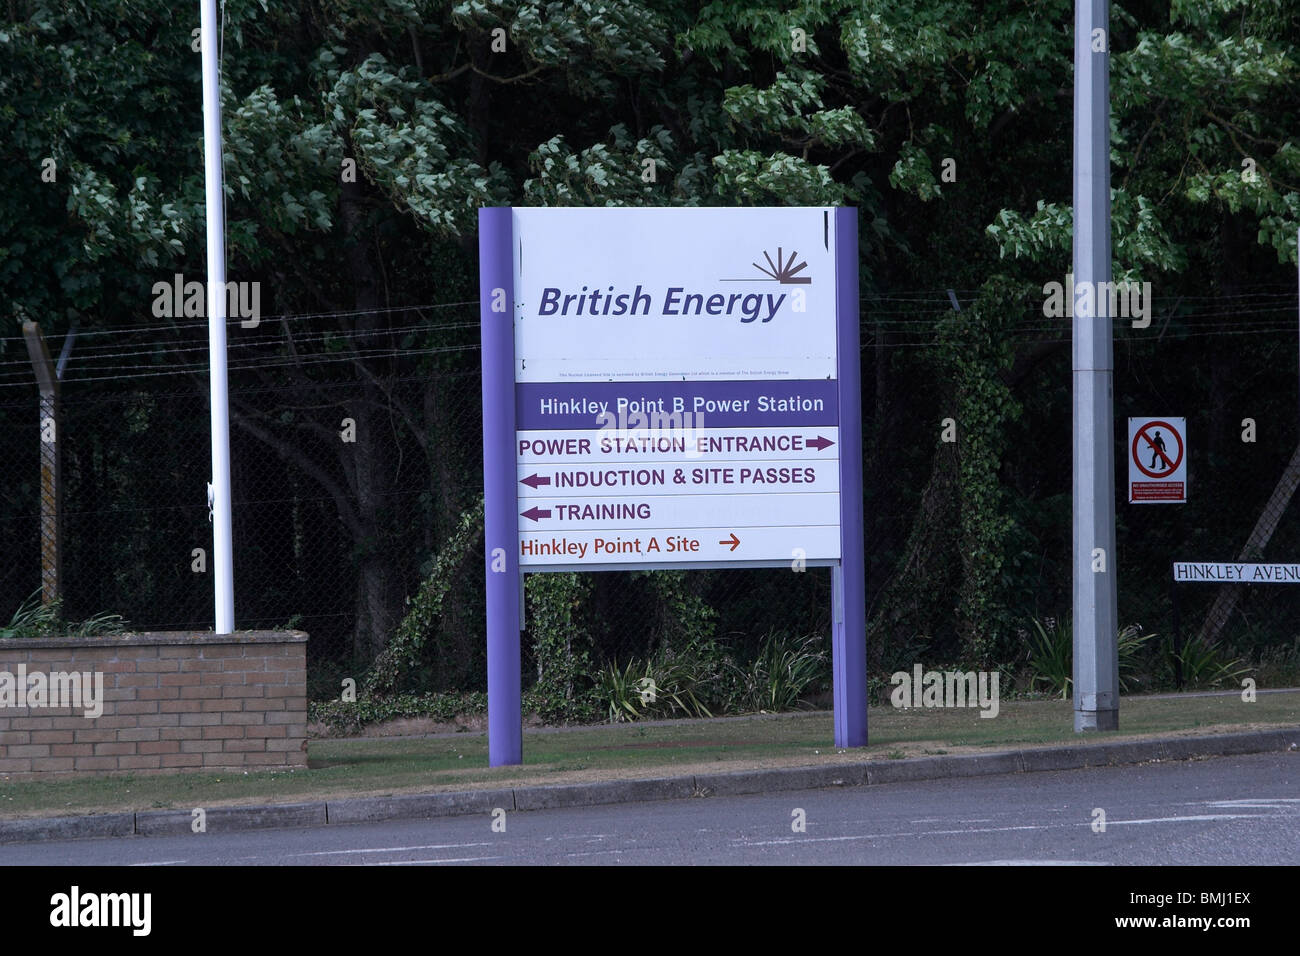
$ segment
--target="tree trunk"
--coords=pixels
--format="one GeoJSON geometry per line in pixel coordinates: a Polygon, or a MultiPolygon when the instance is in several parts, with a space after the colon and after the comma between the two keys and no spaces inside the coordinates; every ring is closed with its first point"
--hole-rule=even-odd
{"type": "MultiPolygon", "coordinates": [[[[465,502],[470,496],[464,493],[465,475],[469,470],[459,458],[459,448],[466,445],[465,436],[457,433],[457,423],[450,414],[450,400],[464,378],[434,375],[425,387],[424,418],[430,439],[430,474],[435,496],[432,551],[439,552],[457,528],[465,502]]],[[[459,581],[447,592],[437,626],[440,653],[435,677],[439,690],[465,690],[473,679],[474,665],[480,653],[474,644],[481,638],[479,634],[466,625],[465,588],[459,581]]]]}
{"type": "Polygon", "coordinates": [[[959,461],[955,443],[941,443],[936,448],[930,475],[920,501],[902,560],[883,585],[871,611],[869,633],[873,638],[869,643],[872,667],[893,666],[888,654],[903,649],[918,639],[932,639],[945,620],[951,618],[952,606],[948,601],[935,598],[952,594],[960,583],[960,565],[952,559],[957,549],[955,531],[960,525],[960,512],[957,506],[959,461]]]}
{"type": "MultiPolygon", "coordinates": [[[[1300,482],[1300,445],[1295,451],[1249,537],[1237,560],[1241,562],[1250,562],[1259,560],[1300,482]]],[[[1215,642],[1240,601],[1244,588],[1244,584],[1234,583],[1220,588],[1200,631],[1199,639],[1208,644],[1215,642]]]]}
{"type": "MultiPolygon", "coordinates": [[[[337,454],[356,501],[356,512],[360,525],[360,539],[355,541],[358,571],[355,605],[354,653],[360,660],[371,661],[382,651],[400,619],[403,593],[401,569],[395,566],[391,516],[393,477],[391,429],[383,410],[388,406],[385,394],[367,375],[358,374],[356,398],[340,410],[339,417],[355,420],[355,442],[339,442],[337,454]]],[[[364,229],[365,212],[361,184],[345,182],[341,188],[340,204],[341,220],[346,236],[346,263],[354,286],[355,309],[362,314],[350,321],[357,333],[373,333],[383,328],[377,311],[381,306],[376,270],[368,254],[372,235],[364,229]]],[[[361,340],[372,349],[383,340],[368,334],[361,340]]]]}

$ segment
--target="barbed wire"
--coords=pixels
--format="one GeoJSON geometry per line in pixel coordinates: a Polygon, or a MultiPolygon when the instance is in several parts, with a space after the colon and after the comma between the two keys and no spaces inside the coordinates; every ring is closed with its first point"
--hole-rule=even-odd
{"type": "MultiPolygon", "coordinates": [[[[400,348],[359,348],[350,340],[466,331],[478,327],[478,321],[408,324],[368,330],[304,330],[284,338],[265,329],[253,337],[242,333],[227,341],[229,373],[441,355],[480,349],[479,341],[440,345],[426,344],[400,348]],[[341,339],[350,341],[347,350],[331,354],[283,355],[283,348],[320,345],[341,339]],[[276,347],[277,355],[253,357],[254,349],[276,347]]],[[[207,374],[208,345],[202,342],[179,343],[172,339],[126,343],[123,339],[141,334],[207,326],[206,320],[162,326],[86,330],[78,332],[78,346],[72,354],[67,384],[207,374]],[[83,336],[109,337],[112,341],[101,344],[79,342],[83,336]],[[152,357],[153,362],[123,362],[121,359],[152,357]]],[[[1297,328],[1290,320],[1290,305],[1296,293],[1252,291],[1234,294],[1154,297],[1154,302],[1173,303],[1177,306],[1237,301],[1243,304],[1218,310],[1155,316],[1173,341],[1210,336],[1276,334],[1297,328]]],[[[947,289],[863,295],[859,301],[870,309],[860,320],[864,349],[932,350],[944,347],[942,342],[914,337],[934,330],[954,315],[947,289]],[[874,305],[882,302],[906,303],[913,308],[881,310],[874,305]],[[881,341],[881,334],[912,336],[901,341],[881,341]]],[[[294,319],[382,314],[479,305],[478,299],[385,308],[263,317],[262,321],[275,318],[294,319]]],[[[26,357],[0,361],[0,388],[30,388],[34,383],[26,357]]],[[[1064,331],[1060,318],[1047,323],[1021,324],[1011,331],[1021,336],[1064,331]]],[[[1058,334],[1040,338],[1019,338],[1018,344],[1034,345],[1069,341],[1058,334]]],[[[267,387],[284,389],[325,387],[324,382],[301,382],[267,387]]],[[[1041,317],[1041,307],[1025,306],[1022,314],[1026,321],[1041,317]]]]}
{"type": "MultiPolygon", "coordinates": [[[[480,299],[453,302],[420,304],[403,306],[388,306],[362,310],[347,310],[304,313],[284,313],[261,315],[259,320],[267,322],[294,319],[299,320],[383,314],[397,312],[460,307],[470,305],[479,306],[480,299]]],[[[123,333],[136,333],[174,330],[180,328],[206,328],[210,324],[206,318],[199,318],[192,322],[175,321],[167,325],[78,330],[78,336],[123,333]]],[[[0,341],[21,341],[23,336],[0,336],[0,341]]],[[[227,326],[240,322],[239,316],[227,317],[227,326]]]]}
{"type": "MultiPolygon", "coordinates": [[[[259,323],[272,324],[279,321],[361,316],[481,305],[481,298],[451,302],[379,307],[363,310],[346,310],[303,313],[283,313],[259,315],[259,323]]],[[[860,302],[898,302],[913,303],[931,298],[937,303],[946,306],[950,305],[949,293],[972,296],[968,301],[974,302],[979,293],[978,289],[897,290],[886,293],[866,293],[860,296],[860,302]]],[[[1165,295],[1153,297],[1156,302],[1173,301],[1228,300],[1263,297],[1294,300],[1297,296],[1294,287],[1280,283],[1251,286],[1256,290],[1276,288],[1291,290],[1274,293],[1255,291],[1226,294],[1222,293],[1202,295],[1165,295]]],[[[167,325],[86,329],[78,330],[78,339],[89,336],[140,334],[191,328],[207,328],[209,323],[204,317],[191,322],[176,321],[167,325]]],[[[0,342],[20,342],[24,336],[0,336],[0,342]]],[[[227,325],[233,327],[241,321],[240,316],[227,317],[227,325]]],[[[404,327],[414,329],[439,327],[421,326],[404,327]]],[[[381,334],[387,330],[380,329],[369,334],[381,334]]]]}

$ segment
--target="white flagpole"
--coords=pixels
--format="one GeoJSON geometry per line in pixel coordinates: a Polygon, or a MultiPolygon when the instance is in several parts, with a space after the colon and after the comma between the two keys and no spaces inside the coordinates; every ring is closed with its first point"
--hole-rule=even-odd
{"type": "Polygon", "coordinates": [[[207,312],[209,320],[213,548],[212,565],[214,580],[215,632],[225,634],[234,631],[233,554],[231,504],[226,328],[226,292],[220,82],[218,48],[219,30],[215,0],[201,0],[201,34],[207,258],[207,312]]]}

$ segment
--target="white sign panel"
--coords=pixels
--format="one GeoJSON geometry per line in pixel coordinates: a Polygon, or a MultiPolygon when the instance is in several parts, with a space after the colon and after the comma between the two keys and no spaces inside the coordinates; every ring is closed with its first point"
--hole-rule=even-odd
{"type": "Polygon", "coordinates": [[[635,209],[515,208],[516,382],[827,379],[836,375],[834,210],[799,208],[641,208],[635,209]]]}
{"type": "Polygon", "coordinates": [[[514,209],[516,457],[521,566],[536,568],[754,563],[828,562],[840,558],[839,401],[834,211],[828,208],[729,209],[560,209],[514,209]]]}
{"type": "Polygon", "coordinates": [[[1286,583],[1300,583],[1300,564],[1272,563],[1225,563],[1203,562],[1177,562],[1173,565],[1175,581],[1181,583],[1204,582],[1286,583]]]}
{"type": "Polygon", "coordinates": [[[1160,418],[1128,418],[1129,503],[1186,503],[1187,472],[1186,419],[1180,417],[1160,418]]]}

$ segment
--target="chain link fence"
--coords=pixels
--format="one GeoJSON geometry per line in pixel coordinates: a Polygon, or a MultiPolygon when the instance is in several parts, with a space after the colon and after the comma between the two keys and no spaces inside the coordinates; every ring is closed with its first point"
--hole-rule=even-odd
{"type": "MultiPolygon", "coordinates": [[[[255,329],[229,322],[229,388],[236,625],[241,629],[293,627],[308,631],[309,694],[336,698],[342,677],[360,678],[394,632],[443,543],[482,493],[481,402],[477,303],[461,303],[440,312],[361,325],[333,317],[263,319],[255,329]]],[[[83,334],[74,342],[61,389],[57,441],[61,464],[60,595],[64,620],[79,621],[99,613],[121,614],[131,630],[203,630],[213,628],[212,538],[206,491],[211,471],[206,322],[192,321],[151,328],[83,334]]],[[[0,530],[6,557],[0,572],[0,624],[42,588],[41,455],[50,451],[41,434],[40,400],[32,370],[9,339],[0,382],[0,530]]],[[[726,645],[754,647],[769,629],[796,635],[830,632],[830,589],[827,569],[685,572],[681,589],[702,602],[713,634],[726,645]]],[[[672,635],[677,623],[662,590],[644,572],[591,573],[583,615],[594,667],[646,656],[672,635]]],[[[482,541],[460,564],[421,669],[405,683],[417,690],[483,690],[486,682],[482,541]]],[[[525,634],[525,667],[535,666],[525,634]]]]}
{"type": "MultiPolygon", "coordinates": [[[[236,623],[242,629],[295,626],[309,632],[309,692],[316,698],[337,697],[344,676],[360,680],[396,630],[444,544],[482,494],[478,303],[461,302],[363,313],[263,318],[252,328],[234,319],[228,326],[236,623]]],[[[135,629],[209,629],[214,625],[211,538],[206,491],[210,471],[207,322],[197,318],[79,334],[72,346],[61,386],[57,428],[62,528],[60,592],[66,621],[117,612],[135,629]]],[[[688,625],[711,633],[743,659],[770,630],[792,636],[830,633],[830,583],[827,569],[686,571],[670,589],[643,571],[587,574],[578,621],[594,668],[645,657],[681,635],[683,598],[706,612],[688,625]]],[[[1197,493],[1180,509],[1123,509],[1118,529],[1125,619],[1168,632],[1170,559],[1231,560],[1268,497],[1292,450],[1290,419],[1252,390],[1183,396],[1183,403],[1251,411],[1276,439],[1255,446],[1232,441],[1194,460],[1197,493]]],[[[867,409],[868,593],[874,601],[893,579],[925,481],[932,442],[905,440],[945,408],[914,395],[890,404],[880,388],[900,333],[883,333],[867,318],[863,347],[874,355],[863,385],[867,409]]],[[[48,461],[41,397],[20,335],[0,338],[0,626],[42,587],[42,457],[48,461]]],[[[1014,432],[1002,473],[1023,494],[1041,499],[1038,515],[1026,513],[1020,577],[1035,587],[1012,595],[1019,620],[1068,608],[1068,575],[1057,567],[1068,552],[1068,470],[1044,474],[1025,423],[1014,432]]],[[[483,690],[486,684],[482,539],[458,566],[418,669],[404,683],[411,690],[483,690]]],[[[1233,603],[1224,639],[1243,649],[1292,645],[1300,588],[1251,588],[1249,602],[1233,603]]],[[[1300,544],[1300,525],[1280,514],[1280,499],[1267,555],[1286,561],[1300,544]]],[[[1188,589],[1181,612],[1189,635],[1214,600],[1229,601],[1226,591],[1188,589]]],[[[1204,342],[1161,346],[1169,367],[1196,360],[1204,342]]],[[[956,596],[937,590],[916,595],[946,621],[956,596]]],[[[1145,341],[1125,346],[1141,366],[1156,346],[1145,341]]],[[[526,618],[525,683],[537,667],[526,618]]],[[[1204,413],[1191,424],[1199,438],[1214,432],[1204,413]]],[[[1129,396],[1118,418],[1150,407],[1129,396]]],[[[904,640],[896,657],[919,654],[904,640]]]]}

